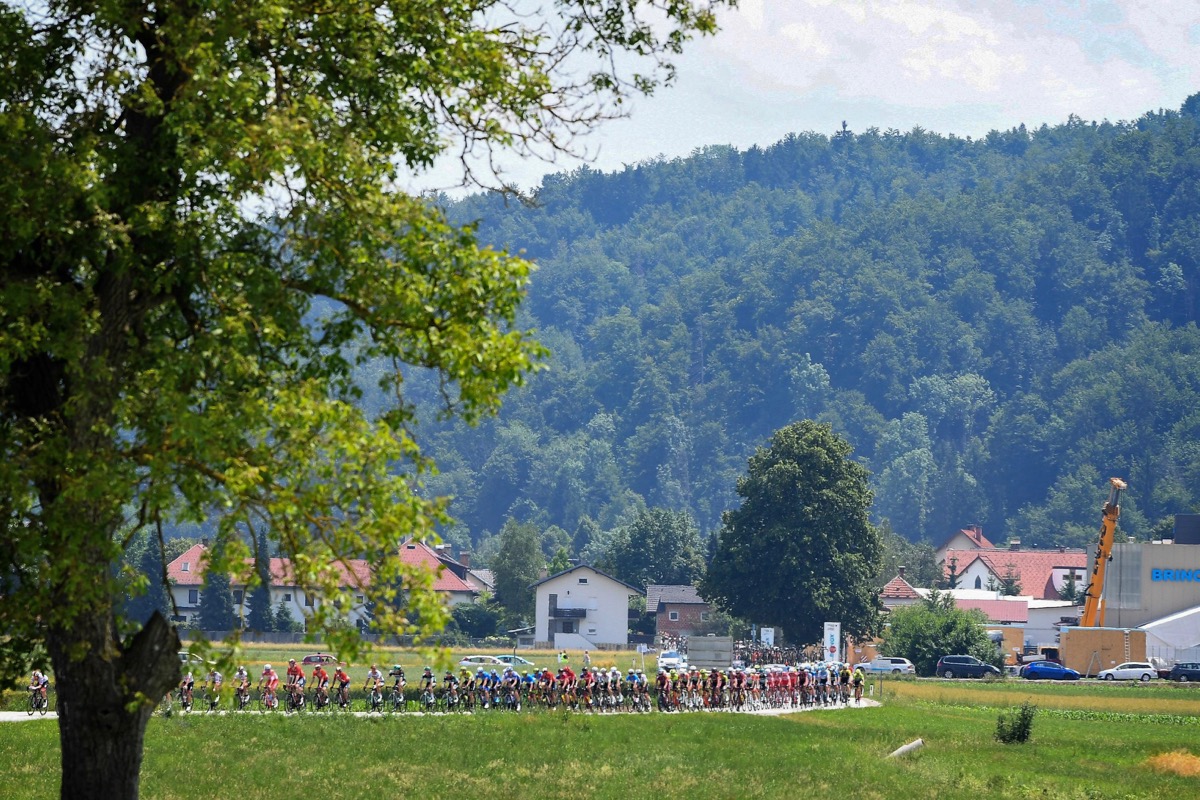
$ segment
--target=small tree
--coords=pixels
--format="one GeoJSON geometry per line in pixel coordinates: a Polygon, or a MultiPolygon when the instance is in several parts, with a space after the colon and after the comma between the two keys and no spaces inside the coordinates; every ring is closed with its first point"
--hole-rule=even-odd
{"type": "Polygon", "coordinates": [[[1036,707],[1027,701],[1019,708],[1011,712],[1002,712],[998,718],[995,738],[1002,743],[1024,743],[1028,741],[1031,735],[1033,722],[1036,712],[1036,707]]]}
{"type": "Polygon", "coordinates": [[[915,605],[894,610],[880,650],[884,655],[904,657],[912,661],[919,675],[934,675],[937,659],[946,654],[970,654],[990,663],[997,662],[996,649],[985,629],[986,619],[981,611],[958,609],[952,596],[933,590],[928,597],[915,605]]]}
{"type": "Polygon", "coordinates": [[[998,590],[1002,596],[1019,596],[1022,590],[1019,575],[1016,571],[1015,565],[1009,564],[1006,566],[1005,573],[1000,577],[998,590]]]}
{"type": "Polygon", "coordinates": [[[1074,574],[1074,569],[1069,569],[1063,587],[1059,592],[1060,598],[1063,600],[1078,604],[1083,599],[1074,574]]]}
{"type": "Polygon", "coordinates": [[[302,630],[302,625],[294,618],[288,605],[285,601],[281,600],[276,609],[274,616],[274,627],[276,631],[283,632],[298,632],[302,630]]]}
{"type": "Polygon", "coordinates": [[[943,584],[943,588],[950,589],[954,589],[959,587],[961,576],[958,570],[958,562],[956,556],[951,556],[948,562],[947,572],[943,584]]]}

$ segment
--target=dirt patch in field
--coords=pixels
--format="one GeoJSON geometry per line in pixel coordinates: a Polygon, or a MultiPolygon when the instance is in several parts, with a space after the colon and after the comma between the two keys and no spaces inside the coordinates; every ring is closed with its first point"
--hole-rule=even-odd
{"type": "Polygon", "coordinates": [[[1200,777],[1200,756],[1181,750],[1157,755],[1147,759],[1146,764],[1155,771],[1172,773],[1186,777],[1200,777]]]}

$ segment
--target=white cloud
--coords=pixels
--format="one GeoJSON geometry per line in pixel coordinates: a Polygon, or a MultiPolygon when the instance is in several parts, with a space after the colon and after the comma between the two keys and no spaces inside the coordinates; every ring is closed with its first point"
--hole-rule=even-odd
{"type": "Polygon", "coordinates": [[[754,0],[722,18],[723,32],[703,47],[736,69],[730,79],[750,91],[781,93],[803,103],[818,96],[916,109],[941,110],[988,107],[1014,125],[1022,121],[1057,121],[1074,112],[1086,118],[1132,118],[1156,105],[1152,98],[1164,98],[1163,104],[1175,105],[1200,84],[1200,61],[1190,40],[1192,27],[1200,21],[1200,6],[1191,0],[1122,1],[1083,7],[1061,0],[1057,3],[884,0],[844,2],[829,0],[754,0]]]}

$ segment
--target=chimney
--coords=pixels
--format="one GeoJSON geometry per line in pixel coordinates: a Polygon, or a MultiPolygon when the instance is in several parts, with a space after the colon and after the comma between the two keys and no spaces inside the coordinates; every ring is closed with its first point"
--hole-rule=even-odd
{"type": "Polygon", "coordinates": [[[470,550],[464,549],[460,551],[458,561],[465,567],[470,568],[471,553],[470,550]]]}
{"type": "Polygon", "coordinates": [[[1009,543],[1009,551],[1021,551],[1021,543],[1019,539],[1012,539],[1009,543]]]}
{"type": "Polygon", "coordinates": [[[203,537],[201,540],[201,546],[206,549],[207,549],[209,545],[209,541],[207,537],[203,537]]]}
{"type": "Polygon", "coordinates": [[[905,570],[906,568],[903,564],[898,567],[899,577],[903,580],[905,577],[905,570]]]}

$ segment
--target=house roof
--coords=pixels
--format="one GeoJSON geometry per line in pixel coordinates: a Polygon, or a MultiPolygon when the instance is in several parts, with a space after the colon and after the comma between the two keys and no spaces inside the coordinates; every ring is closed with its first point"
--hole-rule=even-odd
{"type": "Polygon", "coordinates": [[[534,589],[538,586],[559,577],[581,569],[585,569],[600,576],[626,587],[636,594],[641,595],[646,594],[641,589],[619,580],[591,566],[581,564],[548,576],[530,585],[529,588],[534,589]]]}
{"type": "Polygon", "coordinates": [[[454,592],[477,593],[474,587],[445,567],[438,553],[424,543],[410,538],[401,544],[399,554],[401,561],[406,564],[423,566],[436,575],[432,588],[436,591],[443,592],[454,592]]]}
{"type": "MultiPolygon", "coordinates": [[[[168,582],[181,586],[200,586],[204,583],[206,547],[202,544],[196,544],[168,564],[167,569],[168,582]]],[[[368,588],[371,582],[371,564],[364,559],[349,559],[344,562],[335,561],[331,564],[339,573],[340,585],[345,587],[368,588]]],[[[270,571],[272,584],[276,586],[296,586],[290,558],[270,558],[270,571]]],[[[434,590],[452,592],[456,591],[474,592],[473,588],[447,571],[443,571],[434,582],[434,590]]],[[[406,557],[406,553],[402,548],[401,559],[407,563],[419,563],[427,565],[429,569],[436,570],[440,563],[434,555],[431,562],[424,558],[406,557]]],[[[248,564],[253,563],[251,559],[246,559],[248,564]]]]}
{"type": "Polygon", "coordinates": [[[1028,623],[1028,602],[1024,599],[1014,599],[999,600],[958,599],[954,602],[959,609],[977,609],[983,611],[987,617],[989,622],[996,624],[1007,623],[1028,623]]]}
{"type": "Polygon", "coordinates": [[[949,537],[943,543],[938,549],[939,550],[946,547],[960,535],[965,537],[973,544],[975,549],[994,549],[995,545],[988,540],[982,533],[982,528],[978,526],[971,526],[973,527],[964,528],[949,537]]]}
{"type": "Polygon", "coordinates": [[[708,605],[708,603],[699,596],[697,588],[691,585],[660,585],[652,584],[647,586],[646,594],[647,602],[646,607],[648,612],[658,612],[665,604],[708,605]]]}
{"type": "Polygon", "coordinates": [[[167,566],[167,578],[169,583],[182,586],[202,585],[204,576],[204,566],[203,561],[207,550],[202,544],[197,543],[170,562],[167,566]]]}
{"type": "Polygon", "coordinates": [[[917,599],[921,596],[912,585],[907,582],[903,577],[897,575],[882,588],[880,592],[880,597],[884,599],[917,599]]]}
{"type": "Polygon", "coordinates": [[[964,571],[977,560],[981,560],[990,572],[999,579],[1007,575],[1010,565],[1021,586],[1021,593],[1035,598],[1057,600],[1060,596],[1052,581],[1055,569],[1086,569],[1088,556],[1085,550],[1055,550],[1051,551],[993,549],[989,550],[947,550],[944,566],[947,575],[950,558],[957,558],[957,567],[960,573],[964,571]]]}

